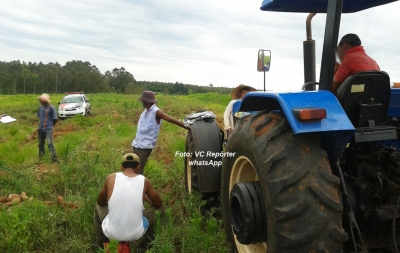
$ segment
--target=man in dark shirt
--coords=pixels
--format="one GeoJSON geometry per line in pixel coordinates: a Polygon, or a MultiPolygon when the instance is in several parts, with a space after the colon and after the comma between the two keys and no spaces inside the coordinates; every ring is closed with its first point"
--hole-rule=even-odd
{"type": "Polygon", "coordinates": [[[56,124],[58,120],[56,108],[50,104],[50,99],[49,95],[44,93],[38,98],[41,105],[38,110],[37,116],[39,119],[38,133],[38,137],[39,157],[42,158],[45,152],[45,148],[44,147],[46,139],[47,141],[48,147],[51,154],[53,162],[57,161],[56,151],[53,144],[52,136],[53,132],[53,128],[56,124]]]}
{"type": "Polygon", "coordinates": [[[336,93],[337,90],[346,78],[358,72],[380,70],[379,65],[370,57],[366,54],[364,49],[361,45],[361,41],[359,37],[355,34],[348,34],[342,37],[339,43],[337,51],[338,57],[341,63],[338,67],[333,80],[333,84],[332,91],[336,93]]]}

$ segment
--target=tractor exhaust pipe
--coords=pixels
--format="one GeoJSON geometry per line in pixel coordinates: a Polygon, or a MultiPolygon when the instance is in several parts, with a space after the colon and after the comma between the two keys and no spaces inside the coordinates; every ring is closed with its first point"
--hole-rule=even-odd
{"type": "Polygon", "coordinates": [[[306,27],[307,41],[312,40],[312,29],[311,24],[312,18],[317,14],[315,13],[310,13],[307,18],[306,21],[306,27]]]}
{"type": "MultiPolygon", "coordinates": [[[[312,39],[312,29],[311,24],[312,18],[317,14],[315,13],[310,13],[307,18],[306,23],[306,30],[307,40],[303,42],[303,46],[304,68],[304,83],[316,82],[316,67],[315,44],[315,40],[312,39]]],[[[305,90],[316,90],[316,85],[308,85],[305,90]]]]}

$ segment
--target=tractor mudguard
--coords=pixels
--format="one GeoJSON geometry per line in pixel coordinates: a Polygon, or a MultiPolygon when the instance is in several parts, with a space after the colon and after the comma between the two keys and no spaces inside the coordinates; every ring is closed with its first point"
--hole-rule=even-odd
{"type": "Polygon", "coordinates": [[[279,111],[284,114],[292,130],[295,135],[310,133],[320,133],[323,147],[327,152],[331,165],[334,165],[348,143],[354,135],[355,129],[336,97],[330,91],[303,91],[299,92],[286,92],[282,93],[266,92],[248,92],[242,101],[238,100],[233,106],[233,113],[240,111],[248,112],[265,110],[274,111],[279,111]],[[299,121],[293,113],[293,109],[299,109],[302,108],[324,108],[327,113],[325,119],[312,121],[299,121]]]}

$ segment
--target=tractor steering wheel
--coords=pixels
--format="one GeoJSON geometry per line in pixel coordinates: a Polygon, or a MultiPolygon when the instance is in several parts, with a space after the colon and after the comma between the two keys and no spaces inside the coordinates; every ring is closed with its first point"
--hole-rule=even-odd
{"type": "Polygon", "coordinates": [[[305,83],[302,87],[302,90],[306,90],[306,86],[307,87],[311,85],[319,85],[319,82],[309,82],[305,83]]]}

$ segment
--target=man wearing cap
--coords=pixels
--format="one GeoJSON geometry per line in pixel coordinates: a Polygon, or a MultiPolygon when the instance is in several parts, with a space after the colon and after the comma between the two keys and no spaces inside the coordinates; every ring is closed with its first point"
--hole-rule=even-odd
{"type": "Polygon", "coordinates": [[[380,70],[379,65],[370,57],[366,54],[364,49],[361,45],[361,41],[359,37],[355,34],[345,34],[340,41],[337,50],[337,54],[339,59],[341,63],[338,67],[333,80],[333,84],[332,91],[336,93],[337,90],[346,78],[358,72],[380,70]]]}
{"type": "Polygon", "coordinates": [[[242,84],[232,90],[231,95],[232,99],[226,108],[225,112],[224,113],[224,128],[227,134],[227,138],[229,138],[234,128],[234,117],[242,117],[246,115],[233,115],[233,104],[238,100],[243,98],[249,91],[256,91],[256,89],[250,86],[244,85],[242,84]]]}
{"type": "Polygon", "coordinates": [[[110,238],[119,242],[118,252],[129,252],[129,243],[140,239],[145,240],[152,236],[152,229],[155,219],[155,211],[162,209],[163,203],[159,195],[154,189],[148,179],[139,174],[140,164],[140,159],[135,153],[128,153],[123,156],[121,166],[122,172],[110,174],[106,179],[98,197],[94,212],[94,222],[97,242],[99,246],[107,248],[110,238]],[[143,201],[148,202],[152,207],[144,209],[143,201]]]}
{"type": "Polygon", "coordinates": [[[164,120],[186,129],[190,131],[190,128],[184,126],[183,122],[181,122],[173,118],[166,114],[156,106],[156,102],[158,102],[155,97],[155,93],[151,91],[144,91],[139,99],[142,103],[145,109],[141,115],[138,122],[136,136],[132,142],[133,152],[139,156],[140,160],[140,165],[141,167],[139,173],[142,174],[148,159],[156,143],[160,129],[161,121],[164,120]]]}
{"type": "Polygon", "coordinates": [[[45,153],[45,141],[47,141],[49,151],[51,154],[53,162],[57,161],[56,151],[54,147],[52,138],[53,132],[53,128],[56,124],[58,120],[56,108],[50,104],[50,98],[48,94],[44,93],[39,97],[38,97],[40,104],[37,115],[39,119],[38,133],[38,137],[39,157],[42,158],[45,153]]]}

